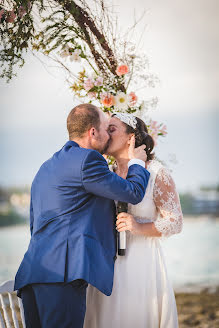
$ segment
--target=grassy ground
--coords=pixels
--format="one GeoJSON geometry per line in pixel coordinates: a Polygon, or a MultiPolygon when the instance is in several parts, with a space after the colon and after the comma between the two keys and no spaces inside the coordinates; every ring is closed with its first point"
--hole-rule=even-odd
{"type": "MultiPolygon", "coordinates": [[[[215,292],[210,294],[208,290],[205,290],[200,293],[176,293],[176,298],[179,320],[179,328],[187,328],[191,327],[200,328],[219,328],[219,289],[215,292]]],[[[153,327],[144,327],[147,328],[155,328],[153,327]]],[[[0,306],[0,310],[2,314],[2,310],[0,306]]],[[[56,328],[61,328],[60,326],[56,328]]],[[[103,326],[99,328],[104,328],[103,326]]],[[[20,322],[20,315],[19,320],[20,322]]],[[[11,315],[10,318],[11,321],[11,315]]]]}

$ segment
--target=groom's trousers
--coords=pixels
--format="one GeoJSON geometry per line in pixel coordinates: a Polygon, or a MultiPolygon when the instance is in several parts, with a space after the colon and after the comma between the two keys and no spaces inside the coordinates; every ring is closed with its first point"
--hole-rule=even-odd
{"type": "Polygon", "coordinates": [[[77,279],[69,283],[57,283],[31,284],[21,289],[21,296],[24,308],[26,328],[83,328],[86,306],[86,289],[88,285],[86,281],[81,279],[77,279]]]}

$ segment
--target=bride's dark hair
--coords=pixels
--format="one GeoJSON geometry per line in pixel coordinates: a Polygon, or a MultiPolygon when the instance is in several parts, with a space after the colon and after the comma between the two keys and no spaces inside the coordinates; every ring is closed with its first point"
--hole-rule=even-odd
{"type": "Polygon", "coordinates": [[[140,118],[136,117],[137,123],[136,128],[134,129],[130,126],[125,123],[124,123],[126,126],[126,131],[128,134],[133,133],[135,134],[135,147],[139,147],[140,145],[145,144],[146,146],[146,148],[147,160],[151,160],[153,159],[155,155],[152,151],[154,147],[154,141],[152,137],[148,134],[148,130],[146,125],[140,118]]]}

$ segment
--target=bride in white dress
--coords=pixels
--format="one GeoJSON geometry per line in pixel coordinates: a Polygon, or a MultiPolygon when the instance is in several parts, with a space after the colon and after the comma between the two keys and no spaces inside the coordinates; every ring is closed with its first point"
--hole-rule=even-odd
{"type": "Polygon", "coordinates": [[[182,213],[178,194],[173,180],[169,172],[159,161],[155,160],[152,151],[154,144],[153,139],[148,135],[146,126],[140,119],[130,115],[118,113],[111,118],[110,125],[111,142],[107,153],[114,156],[116,160],[115,172],[125,179],[128,169],[127,164],[129,160],[128,149],[132,135],[135,135],[136,145],[146,144],[147,159],[146,168],[150,173],[149,183],[143,200],[137,205],[128,204],[128,213],[119,213],[116,223],[118,231],[126,231],[127,240],[125,256],[118,256],[115,262],[114,281],[112,294],[108,297],[89,284],[87,290],[87,307],[84,328],[178,328],[178,322],[175,298],[172,286],[168,278],[165,260],[159,239],[181,232],[182,228],[182,213]]]}

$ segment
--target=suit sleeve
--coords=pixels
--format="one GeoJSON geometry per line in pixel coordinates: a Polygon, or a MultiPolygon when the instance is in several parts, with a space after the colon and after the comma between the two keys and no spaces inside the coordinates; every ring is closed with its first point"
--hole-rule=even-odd
{"type": "Polygon", "coordinates": [[[30,206],[30,232],[32,237],[33,225],[34,220],[33,207],[32,200],[32,196],[31,195],[30,206]]]}
{"type": "Polygon", "coordinates": [[[109,171],[108,165],[105,159],[96,151],[90,151],[86,157],[82,165],[82,182],[86,191],[102,197],[125,202],[133,204],[137,204],[143,199],[148,182],[150,174],[146,169],[141,166],[137,164],[131,165],[128,170],[127,178],[123,179],[113,172],[109,171]]]}

